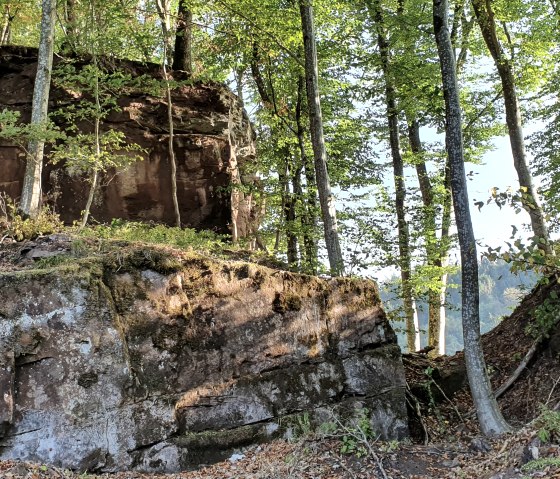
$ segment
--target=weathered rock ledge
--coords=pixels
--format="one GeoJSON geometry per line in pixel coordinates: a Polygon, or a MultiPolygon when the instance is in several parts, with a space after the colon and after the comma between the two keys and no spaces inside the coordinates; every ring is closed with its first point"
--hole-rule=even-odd
{"type": "MultiPolygon", "coordinates": [[[[249,191],[257,179],[243,173],[244,166],[253,162],[256,154],[254,132],[240,101],[224,84],[183,83],[172,91],[174,138],[174,150],[176,158],[178,203],[183,224],[198,229],[210,229],[243,237],[250,237],[258,225],[261,209],[249,191]]],[[[118,107],[103,122],[101,130],[117,130],[124,134],[128,142],[142,147],[144,160],[135,163],[119,174],[112,170],[103,176],[91,213],[98,222],[109,222],[115,218],[139,221],[155,221],[175,225],[171,188],[171,167],[169,159],[167,105],[164,96],[145,92],[152,89],[149,84],[142,87],[131,88],[117,99],[118,107]]],[[[34,84],[37,68],[37,50],[30,48],[0,45],[0,108],[19,112],[23,121],[30,119],[34,84]]],[[[43,176],[43,194],[45,203],[50,203],[68,224],[81,217],[90,188],[89,180],[82,175],[72,175],[60,164],[49,163],[48,148],[43,176]]],[[[21,194],[26,160],[24,151],[13,142],[0,142],[0,191],[17,200],[21,194]]],[[[71,90],[53,85],[50,92],[49,110],[55,123],[64,128],[64,120],[56,114],[79,105],[83,98],[71,90]]],[[[159,66],[121,60],[113,67],[137,79],[145,74],[148,80],[162,80],[159,66]]],[[[92,127],[85,122],[79,125],[86,132],[92,127]]],[[[55,70],[65,59],[56,57],[55,70]]],[[[75,62],[78,69],[87,62],[75,62]]]]}
{"type": "Polygon", "coordinates": [[[367,407],[374,430],[384,438],[399,438],[407,434],[404,375],[397,340],[382,310],[375,285],[365,280],[336,279],[326,280],[270,269],[250,263],[226,262],[190,254],[176,258],[154,248],[116,254],[109,258],[66,263],[55,269],[0,274],[0,459],[15,458],[39,461],[79,470],[114,471],[119,470],[176,471],[224,457],[236,448],[275,437],[291,435],[303,419],[312,425],[327,421],[332,410],[342,413],[355,407],[367,407]]]}

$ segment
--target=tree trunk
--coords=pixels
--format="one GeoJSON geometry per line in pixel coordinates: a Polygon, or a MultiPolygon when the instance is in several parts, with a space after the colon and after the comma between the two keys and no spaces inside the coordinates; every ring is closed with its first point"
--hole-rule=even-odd
{"type": "MultiPolygon", "coordinates": [[[[171,88],[166,78],[166,84],[168,108],[169,137],[168,139],[169,157],[171,172],[171,194],[173,203],[175,219],[175,224],[177,228],[181,228],[181,218],[177,193],[177,167],[174,146],[174,131],[172,113],[172,107],[171,88]]],[[[165,72],[166,77],[167,79],[167,73],[165,72]]]]}
{"type": "Polygon", "coordinates": [[[168,65],[172,65],[173,61],[172,36],[171,27],[171,0],[156,0],[156,9],[160,19],[164,42],[164,60],[168,65]]]}
{"type": "MultiPolygon", "coordinates": [[[[93,59],[96,75],[95,79],[94,96],[96,108],[96,116],[94,125],[95,145],[95,154],[98,160],[100,159],[101,153],[100,124],[102,115],[99,94],[99,73],[97,61],[97,58],[94,51],[93,59]]],[[[98,167],[94,166],[92,177],[91,185],[86,204],[82,217],[80,229],[83,229],[87,224],[99,180],[99,172],[98,167]]]]}
{"type": "Polygon", "coordinates": [[[166,89],[167,105],[167,116],[169,133],[168,142],[169,156],[171,175],[171,193],[174,210],[175,222],[176,227],[181,229],[181,218],[177,193],[177,166],[174,147],[174,135],[173,112],[173,106],[171,92],[171,87],[169,81],[168,74],[165,61],[163,63],[163,72],[166,89]]]}
{"type": "Polygon", "coordinates": [[[299,265],[298,250],[298,238],[295,232],[296,217],[295,192],[290,192],[290,154],[289,147],[287,146],[282,149],[282,155],[285,160],[285,166],[283,174],[281,178],[281,182],[284,186],[283,191],[284,198],[282,202],[284,206],[283,210],[287,244],[287,259],[289,268],[297,270],[299,265]]]}
{"type": "Polygon", "coordinates": [[[97,187],[99,179],[99,171],[96,169],[94,169],[92,176],[91,184],[89,193],[85,208],[82,215],[82,221],[81,219],[80,229],[82,229],[86,226],[88,221],[91,208],[97,187]]]}
{"type": "MultiPolygon", "coordinates": [[[[42,13],[40,39],[38,58],[37,74],[35,79],[31,118],[31,124],[45,125],[48,119],[48,106],[53,58],[53,51],[56,13],[56,0],[42,0],[42,13]]],[[[31,141],[28,146],[28,154],[21,199],[20,209],[23,214],[32,217],[36,217],[39,211],[41,196],[41,180],[44,150],[44,141],[31,141]]]]}
{"type": "Polygon", "coordinates": [[[76,10],[76,0],[66,0],[65,18],[66,22],[66,35],[71,49],[74,53],[79,43],[78,35],[79,36],[77,19],[76,10]]]}
{"type": "MultiPolygon", "coordinates": [[[[412,153],[420,157],[415,162],[417,175],[424,208],[423,215],[423,226],[426,251],[427,263],[429,267],[441,269],[442,261],[436,234],[437,229],[433,190],[424,159],[421,157],[423,149],[420,137],[420,127],[419,122],[415,119],[410,119],[408,123],[408,132],[409,142],[412,153]]],[[[442,354],[441,349],[440,342],[441,334],[441,291],[430,287],[428,290],[428,346],[432,348],[435,355],[442,354]]]]}
{"type": "MultiPolygon", "coordinates": [[[[313,168],[306,152],[305,143],[305,130],[302,120],[303,101],[305,84],[305,79],[301,74],[298,78],[298,91],[296,109],[296,114],[297,136],[301,162],[305,173],[306,184],[307,188],[306,203],[303,207],[304,213],[302,220],[303,225],[304,247],[303,271],[311,274],[317,274],[318,250],[317,242],[315,238],[316,222],[316,196],[315,191],[316,183],[313,168]]],[[[302,190],[302,203],[304,195],[302,190]]]]}
{"type": "Polygon", "coordinates": [[[318,81],[318,74],[317,55],[312,0],[299,0],[300,11],[305,53],[305,73],[311,135],[315,164],[315,171],[324,228],[324,234],[329,261],[331,274],[341,276],[344,272],[344,264],[339,240],[334,196],[331,190],[330,181],[327,168],[327,157],[323,131],[323,126],[318,81]]]}
{"type": "Polygon", "coordinates": [[[499,409],[493,394],[484,359],[480,337],[478,266],[476,244],[471,219],[464,164],[461,113],[457,80],[455,58],[448,27],[448,0],[433,0],[433,14],[434,30],[440,62],[445,103],[446,123],[446,148],[449,159],[453,200],[461,254],[462,276],[462,317],[466,368],[471,392],[482,432],[486,435],[501,434],[510,430],[499,409]]]}
{"type": "Polygon", "coordinates": [[[539,247],[547,254],[553,254],[548,231],[544,217],[533,182],[526,156],[521,115],[516,88],[512,62],[505,54],[496,32],[496,27],[494,13],[491,6],[490,0],[472,0],[473,8],[485,42],[495,62],[501,80],[506,116],[506,120],[514,163],[521,189],[523,207],[529,214],[534,235],[539,239],[544,239],[545,243],[538,242],[539,247]]]}
{"type": "Polygon", "coordinates": [[[449,252],[451,245],[450,231],[451,227],[453,206],[452,202],[451,179],[451,172],[448,158],[445,165],[444,182],[444,186],[445,194],[443,204],[441,235],[439,243],[439,247],[441,260],[441,266],[444,271],[440,279],[441,288],[440,293],[440,329],[439,352],[441,355],[445,354],[446,341],[445,340],[446,316],[446,299],[448,279],[448,274],[444,269],[448,267],[449,261],[449,252]]]}
{"type": "Polygon", "coordinates": [[[192,33],[193,19],[192,10],[188,9],[186,4],[186,0],[180,0],[178,5],[177,22],[175,41],[175,47],[173,57],[173,69],[185,71],[187,74],[192,75],[193,71],[192,44],[192,33]]]}
{"type": "Polygon", "coordinates": [[[7,4],[4,8],[3,23],[0,40],[0,45],[6,45],[10,43],[11,35],[11,24],[15,17],[15,12],[13,15],[11,12],[11,5],[7,4]]]}
{"type": "Polygon", "coordinates": [[[409,233],[409,227],[406,218],[405,204],[406,196],[406,187],[404,179],[404,166],[400,143],[400,132],[395,88],[391,79],[389,45],[384,32],[384,21],[379,0],[368,0],[368,6],[374,18],[377,31],[377,42],[380,54],[385,86],[385,99],[389,132],[389,139],[393,166],[395,193],[395,201],[398,226],[399,263],[401,274],[401,292],[405,316],[407,335],[407,344],[410,352],[415,351],[417,344],[416,336],[419,332],[415,324],[415,307],[411,282],[411,259],[409,233]]]}

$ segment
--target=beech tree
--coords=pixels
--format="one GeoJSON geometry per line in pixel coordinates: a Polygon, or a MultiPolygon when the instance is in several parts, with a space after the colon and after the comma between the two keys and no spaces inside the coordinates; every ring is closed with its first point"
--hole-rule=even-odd
{"type": "Polygon", "coordinates": [[[477,249],[471,219],[464,164],[462,129],[462,118],[456,72],[456,63],[448,25],[448,0],[433,0],[433,18],[434,30],[439,56],[445,104],[446,126],[446,147],[449,158],[452,192],[461,256],[462,282],[462,317],[466,367],[469,384],[482,432],[487,435],[502,434],[510,430],[500,411],[492,390],[484,358],[480,337],[479,296],[477,249]]]}
{"type": "Polygon", "coordinates": [[[395,191],[395,207],[397,218],[399,257],[399,265],[401,277],[401,286],[407,334],[407,343],[409,351],[417,351],[420,347],[417,316],[411,281],[412,267],[409,227],[406,217],[405,203],[406,199],[406,190],[403,160],[400,141],[400,131],[396,89],[393,83],[393,74],[390,61],[390,46],[386,36],[384,20],[380,0],[367,0],[367,5],[376,27],[377,40],[385,86],[385,97],[386,113],[389,131],[389,139],[393,170],[393,176],[395,191]]]}
{"type": "Polygon", "coordinates": [[[322,116],[318,80],[317,55],[312,0],[299,0],[305,55],[305,75],[310,127],[315,163],[315,172],[324,228],[324,234],[331,272],[336,275],[344,274],[344,264],[338,234],[338,230],[334,197],[332,193],[327,165],[327,157],[324,138],[322,116]]]}
{"type": "MultiPolygon", "coordinates": [[[[522,204],[530,217],[532,229],[536,237],[544,241],[538,241],[539,248],[543,249],[547,255],[553,254],[548,231],[544,216],[533,181],[526,155],[521,114],[512,59],[507,56],[498,36],[495,15],[490,0],[471,0],[475,12],[477,21],[488,49],[494,61],[501,80],[503,98],[505,106],[506,121],[514,163],[521,189],[522,204]]],[[[502,24],[503,29],[507,27],[502,24]]]]}
{"type": "MultiPolygon", "coordinates": [[[[32,125],[46,125],[47,121],[49,95],[50,91],[54,46],[56,7],[56,0],[43,0],[37,70],[34,86],[31,120],[32,125]]],[[[41,178],[43,165],[44,141],[40,140],[35,140],[29,143],[27,150],[28,154],[21,198],[20,207],[22,213],[30,217],[38,216],[41,200],[41,178]]]]}

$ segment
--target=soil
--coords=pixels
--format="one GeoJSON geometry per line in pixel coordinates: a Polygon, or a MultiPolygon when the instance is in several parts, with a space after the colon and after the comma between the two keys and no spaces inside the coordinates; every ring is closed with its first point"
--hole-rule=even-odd
{"type": "MultiPolygon", "coordinates": [[[[554,411],[560,410],[559,326],[549,336],[540,341],[534,356],[517,380],[499,399],[500,408],[516,432],[497,438],[483,438],[479,431],[465,377],[463,353],[434,359],[420,353],[403,355],[409,390],[408,398],[412,441],[397,443],[383,443],[374,439],[366,441],[354,436],[358,431],[348,430],[325,436],[311,435],[289,441],[278,441],[242,450],[228,460],[193,471],[163,475],[123,472],[111,475],[85,474],[58,469],[52,466],[0,460],[0,478],[21,479],[65,478],[114,479],[224,479],[307,478],[312,479],[419,478],[474,478],[487,479],[560,478],[560,431],[553,433],[548,441],[543,441],[542,430],[554,424],[546,424],[537,418],[543,406],[554,411]],[[531,463],[538,468],[530,470],[531,463]]],[[[536,339],[526,332],[535,310],[552,292],[560,290],[554,278],[548,285],[540,285],[524,299],[518,308],[495,329],[482,338],[492,383],[495,390],[504,383],[516,369],[536,339]]],[[[34,258],[30,251],[44,250],[62,253],[70,252],[68,237],[63,235],[30,245],[4,244],[0,250],[0,271],[31,267],[45,255],[34,258]]],[[[560,429],[560,415],[556,426],[560,429]]]]}

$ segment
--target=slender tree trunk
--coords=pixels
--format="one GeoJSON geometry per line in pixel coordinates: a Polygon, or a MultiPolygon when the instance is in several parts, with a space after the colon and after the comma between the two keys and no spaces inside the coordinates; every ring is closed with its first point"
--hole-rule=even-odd
{"type": "MultiPolygon", "coordinates": [[[[419,157],[415,162],[416,170],[421,194],[424,208],[423,224],[427,261],[429,267],[441,269],[442,263],[436,235],[437,229],[433,190],[424,159],[420,157],[423,153],[423,149],[420,137],[420,129],[419,122],[415,119],[410,119],[408,123],[408,132],[409,142],[412,153],[419,157]]],[[[438,290],[429,287],[428,294],[428,346],[433,348],[435,355],[444,354],[440,351],[446,347],[440,347],[441,329],[441,292],[439,287],[438,290]]]]}
{"type": "Polygon", "coordinates": [[[172,65],[173,63],[172,33],[171,10],[171,0],[156,0],[156,9],[160,18],[164,42],[164,58],[168,65],[172,65]]]}
{"type": "Polygon", "coordinates": [[[186,0],[180,0],[179,2],[177,16],[177,23],[175,41],[175,47],[173,55],[173,69],[185,71],[187,74],[192,75],[193,69],[192,46],[192,38],[193,16],[192,11],[187,7],[186,0]]]}
{"type": "Polygon", "coordinates": [[[336,214],[335,201],[331,189],[327,166],[327,156],[323,131],[323,125],[319,93],[317,55],[312,0],[298,0],[299,2],[305,53],[305,70],[306,86],[310,123],[310,129],[314,154],[316,178],[324,228],[324,234],[329,261],[331,274],[341,276],[344,272],[344,264],[339,239],[336,214]]]}
{"type": "Polygon", "coordinates": [[[282,155],[285,160],[285,167],[281,182],[284,186],[284,198],[283,202],[284,206],[283,211],[286,228],[287,252],[287,258],[290,269],[297,269],[299,265],[298,252],[298,238],[295,232],[296,217],[295,192],[290,192],[290,154],[289,147],[285,146],[282,155]]]}
{"type": "MultiPolygon", "coordinates": [[[[35,80],[32,108],[31,123],[38,125],[45,125],[47,121],[48,107],[52,68],[56,10],[56,0],[43,0],[40,39],[38,58],[37,74],[35,80]]],[[[21,199],[20,209],[23,214],[32,217],[37,216],[40,207],[41,193],[41,180],[44,150],[44,141],[31,141],[28,146],[28,154],[21,199]]]]}
{"type": "Polygon", "coordinates": [[[496,32],[495,19],[490,0],[472,0],[473,8],[485,42],[495,62],[501,80],[506,116],[506,120],[514,163],[523,196],[522,205],[529,214],[534,235],[540,239],[544,239],[545,243],[539,243],[539,247],[547,254],[553,254],[548,231],[544,217],[533,182],[526,155],[522,125],[521,113],[517,94],[512,62],[505,54],[496,32]]]}
{"type": "MultiPolygon", "coordinates": [[[[171,174],[171,195],[174,209],[175,223],[176,227],[181,228],[181,218],[177,194],[177,167],[174,144],[173,102],[172,102],[171,87],[168,74],[167,65],[171,63],[173,56],[171,48],[171,16],[170,12],[171,0],[156,0],[156,8],[161,21],[161,25],[163,37],[163,57],[162,66],[165,85],[167,104],[167,116],[169,133],[168,142],[169,158],[171,174]]],[[[236,226],[232,213],[233,230],[234,242],[236,238],[235,231],[236,226]]]]}
{"type": "Polygon", "coordinates": [[[3,23],[0,40],[0,45],[6,45],[10,43],[11,37],[11,25],[15,17],[17,12],[17,7],[15,13],[11,12],[11,4],[6,4],[4,8],[3,23]]]}
{"type": "Polygon", "coordinates": [[[442,218],[441,235],[439,243],[442,270],[444,271],[440,279],[441,288],[440,293],[440,329],[439,352],[441,355],[445,354],[446,343],[445,339],[446,319],[446,305],[447,295],[448,273],[444,270],[448,267],[449,261],[449,252],[451,245],[450,231],[451,227],[453,206],[452,202],[451,179],[451,172],[448,158],[445,165],[444,182],[444,194],[442,218]]]}
{"type": "Polygon", "coordinates": [[[90,190],[88,196],[85,208],[82,215],[82,221],[81,219],[80,229],[84,229],[88,221],[96,190],[98,185],[99,177],[99,171],[96,169],[94,169],[92,175],[90,190]]]}
{"type": "Polygon", "coordinates": [[[171,89],[165,59],[163,65],[163,72],[166,90],[168,127],[169,131],[168,142],[169,157],[171,174],[171,193],[174,210],[175,224],[177,228],[181,228],[181,217],[177,193],[177,166],[174,145],[174,134],[173,111],[173,107],[171,89]]]}
{"type": "Polygon", "coordinates": [[[461,112],[459,100],[459,88],[457,82],[455,57],[448,27],[448,0],[433,0],[433,15],[434,29],[440,62],[446,111],[446,146],[449,159],[453,200],[461,254],[462,276],[462,317],[466,367],[471,392],[482,432],[487,435],[501,434],[510,430],[500,411],[492,391],[483,354],[480,337],[479,298],[478,269],[476,244],[472,226],[464,165],[461,112]]]}
{"type": "Polygon", "coordinates": [[[306,200],[303,209],[305,212],[302,219],[304,229],[303,233],[304,239],[304,250],[305,254],[304,265],[304,271],[310,274],[317,274],[318,252],[317,242],[315,239],[315,231],[317,227],[316,215],[315,212],[317,208],[315,191],[316,183],[313,167],[309,158],[306,152],[305,141],[305,130],[302,120],[303,101],[305,93],[305,79],[301,74],[298,78],[298,91],[296,107],[296,114],[297,136],[301,162],[304,169],[307,189],[307,194],[305,195],[301,192],[303,202],[304,195],[306,200]]]}
{"type": "Polygon", "coordinates": [[[385,86],[385,99],[389,132],[389,139],[393,166],[395,193],[395,201],[398,226],[399,264],[401,275],[401,291],[404,309],[407,333],[407,344],[410,352],[417,350],[416,336],[420,334],[415,323],[415,307],[411,282],[411,262],[409,226],[406,217],[405,203],[406,199],[406,187],[404,177],[404,166],[400,143],[400,132],[395,88],[391,79],[390,64],[390,48],[384,32],[384,21],[379,0],[368,0],[368,5],[376,23],[377,33],[377,42],[380,54],[385,86]]]}
{"type": "MultiPolygon", "coordinates": [[[[96,109],[96,115],[94,127],[95,145],[95,153],[97,158],[99,159],[101,155],[100,122],[101,124],[101,108],[99,96],[99,72],[97,64],[97,58],[94,51],[93,60],[96,74],[94,90],[94,94],[96,109]]],[[[91,185],[86,204],[82,217],[80,229],[83,229],[87,224],[99,180],[99,170],[95,166],[92,175],[91,185]]]]}

